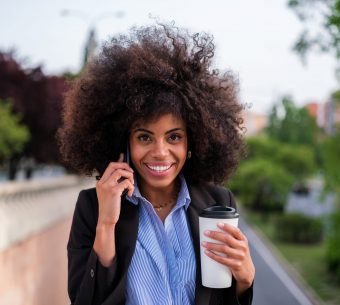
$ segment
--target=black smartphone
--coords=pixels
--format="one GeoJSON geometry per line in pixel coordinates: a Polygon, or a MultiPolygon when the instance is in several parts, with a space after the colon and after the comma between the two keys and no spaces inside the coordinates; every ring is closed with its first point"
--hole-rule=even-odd
{"type": "MultiPolygon", "coordinates": [[[[130,154],[129,145],[127,142],[126,149],[124,156],[123,162],[127,163],[130,167],[130,154]]],[[[125,189],[122,194],[121,197],[126,196],[126,195],[128,191],[128,189],[125,189]]],[[[118,180],[118,184],[119,183],[127,178],[123,177],[122,177],[118,180]]]]}
{"type": "MultiPolygon", "coordinates": [[[[131,166],[130,161],[130,154],[129,145],[127,142],[125,154],[124,155],[123,162],[127,163],[130,167],[131,166]]],[[[102,176],[103,175],[97,175],[96,178],[96,180],[100,180],[102,176]]],[[[121,177],[118,181],[119,182],[123,181],[125,178],[121,177]]],[[[107,166],[105,166],[104,170],[101,172],[105,173],[104,172],[107,166]]]]}
{"type": "Polygon", "coordinates": [[[130,161],[130,153],[129,144],[127,143],[126,147],[126,151],[124,155],[124,159],[123,162],[125,162],[130,166],[131,166],[130,161]]]}

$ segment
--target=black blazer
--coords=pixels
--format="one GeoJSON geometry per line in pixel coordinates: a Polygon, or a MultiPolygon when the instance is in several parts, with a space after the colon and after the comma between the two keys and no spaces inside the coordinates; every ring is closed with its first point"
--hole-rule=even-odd
{"type": "MultiPolygon", "coordinates": [[[[125,305],[125,288],[128,270],[134,251],[137,237],[139,220],[139,207],[126,200],[122,202],[120,218],[116,226],[116,257],[111,267],[106,268],[101,265],[96,254],[93,249],[93,244],[95,236],[98,216],[98,204],[96,190],[92,188],[80,192],[75,208],[69,240],[67,247],[68,253],[68,290],[71,303],[75,305],[125,305]]],[[[230,288],[220,289],[213,289],[202,286],[201,281],[200,252],[198,216],[202,209],[215,204],[235,207],[235,202],[230,191],[222,187],[210,184],[198,187],[189,187],[191,202],[187,210],[187,214],[192,234],[196,259],[196,282],[195,305],[250,305],[252,301],[253,290],[251,286],[239,299],[236,295],[235,280],[230,288]]]]}

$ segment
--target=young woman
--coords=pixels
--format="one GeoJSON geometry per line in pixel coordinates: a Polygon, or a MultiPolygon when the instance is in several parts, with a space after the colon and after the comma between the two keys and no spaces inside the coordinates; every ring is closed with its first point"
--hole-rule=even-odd
{"type": "Polygon", "coordinates": [[[214,230],[205,233],[220,243],[204,243],[206,255],[231,269],[233,276],[232,287],[224,289],[213,289],[202,286],[201,279],[198,216],[202,209],[212,205],[236,206],[232,194],[222,186],[236,167],[243,147],[241,107],[237,99],[237,88],[231,73],[220,74],[211,68],[211,60],[214,54],[214,45],[210,36],[205,34],[190,35],[174,26],[161,25],[142,28],[134,28],[128,36],[119,36],[104,46],[99,56],[92,61],[85,72],[74,84],[65,101],[64,126],[59,132],[61,151],[66,162],[82,173],[91,174],[96,171],[100,174],[95,188],[82,191],[77,201],[68,245],[69,271],[69,294],[72,304],[146,304],[202,304],[252,304],[252,286],[255,270],[249,251],[247,239],[239,229],[226,225],[220,227],[223,233],[214,230]]]}

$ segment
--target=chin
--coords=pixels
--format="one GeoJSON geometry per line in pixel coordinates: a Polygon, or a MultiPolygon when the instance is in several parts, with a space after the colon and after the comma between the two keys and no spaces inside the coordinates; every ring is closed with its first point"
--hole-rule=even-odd
{"type": "Polygon", "coordinates": [[[157,188],[164,188],[168,187],[175,181],[178,176],[178,175],[176,176],[163,179],[161,178],[145,179],[145,177],[141,177],[142,181],[146,184],[152,187],[157,188]]]}

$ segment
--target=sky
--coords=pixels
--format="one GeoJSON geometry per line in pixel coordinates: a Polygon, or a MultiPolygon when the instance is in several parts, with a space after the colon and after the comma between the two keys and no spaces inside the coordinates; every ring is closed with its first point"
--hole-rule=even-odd
{"type": "Polygon", "coordinates": [[[97,40],[101,43],[118,33],[126,33],[131,26],[154,24],[154,17],[166,22],[174,21],[176,25],[186,28],[193,32],[206,32],[214,36],[216,47],[214,66],[222,71],[231,70],[237,76],[240,86],[240,98],[242,102],[248,104],[253,112],[268,113],[273,103],[278,101],[284,95],[291,95],[296,103],[301,106],[309,102],[325,102],[329,96],[338,86],[335,76],[335,60],[329,55],[308,55],[307,65],[303,65],[300,59],[292,50],[294,42],[302,29],[302,25],[292,11],[287,8],[287,0],[132,0],[119,1],[115,0],[57,0],[53,1],[35,0],[0,0],[0,50],[5,51],[15,49],[18,58],[23,59],[27,67],[41,65],[45,74],[60,74],[66,71],[76,72],[81,68],[84,47],[91,26],[95,27],[97,40]],[[62,16],[62,10],[69,10],[69,16],[62,16]],[[118,12],[123,12],[123,17],[117,18],[118,12]]]}

